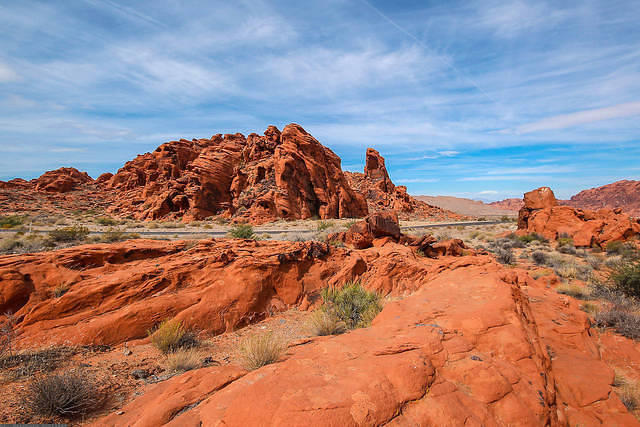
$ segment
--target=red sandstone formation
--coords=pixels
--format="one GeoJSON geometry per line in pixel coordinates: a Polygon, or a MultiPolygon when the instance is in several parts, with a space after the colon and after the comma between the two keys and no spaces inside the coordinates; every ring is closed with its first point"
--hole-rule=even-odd
{"type": "Polygon", "coordinates": [[[341,242],[352,248],[359,249],[365,249],[374,246],[376,241],[392,241],[414,247],[424,255],[433,258],[440,256],[460,256],[468,249],[460,239],[454,239],[438,242],[431,234],[420,237],[414,237],[402,234],[400,230],[397,213],[391,211],[371,214],[363,220],[355,223],[345,232],[333,233],[326,238],[330,242],[341,242]]]}
{"type": "MultiPolygon", "coordinates": [[[[115,343],[146,337],[146,330],[166,318],[176,317],[189,325],[218,335],[288,307],[305,306],[322,287],[358,277],[366,287],[391,296],[371,327],[336,336],[315,337],[292,343],[279,362],[249,373],[234,363],[198,369],[146,387],[137,395],[132,394],[121,409],[93,421],[95,426],[326,425],[524,425],[639,425],[612,389],[615,367],[623,360],[640,360],[640,348],[624,338],[613,340],[591,328],[586,314],[579,309],[579,303],[550,289],[544,277],[534,281],[525,271],[501,266],[486,255],[431,258],[416,256],[414,249],[384,237],[366,250],[348,250],[310,242],[203,241],[191,248],[185,242],[131,241],[109,245],[81,246],[49,253],[0,257],[0,310],[15,309],[18,319],[18,343],[21,347],[57,343],[115,343]],[[54,287],[66,284],[70,290],[58,298],[50,297],[54,287]]],[[[625,371],[640,375],[635,364],[627,363],[625,371]]],[[[129,344],[135,353],[140,343],[129,344]]],[[[385,224],[380,228],[393,234],[385,224]]]]}
{"type": "Polygon", "coordinates": [[[62,168],[52,171],[48,171],[33,181],[36,191],[43,191],[59,193],[65,193],[73,190],[83,184],[92,183],[93,179],[85,172],[81,172],[74,168],[62,168]]]}
{"type": "Polygon", "coordinates": [[[419,219],[454,220],[465,218],[463,216],[428,204],[418,200],[409,195],[405,186],[395,186],[389,177],[385,164],[384,158],[373,148],[368,148],[366,154],[366,162],[364,173],[352,172],[345,172],[350,185],[358,194],[363,194],[367,202],[369,212],[395,211],[402,220],[419,219]]]}
{"type": "Polygon", "coordinates": [[[627,240],[640,234],[640,221],[631,219],[628,215],[622,213],[621,209],[600,209],[596,211],[577,209],[567,206],[559,206],[552,190],[546,186],[524,194],[524,207],[519,211],[518,228],[522,232],[536,232],[547,238],[556,240],[561,234],[566,234],[573,238],[576,247],[604,246],[607,242],[627,240]]]}
{"type": "Polygon", "coordinates": [[[571,199],[563,203],[578,208],[596,210],[603,208],[611,208],[609,209],[621,208],[623,212],[635,217],[640,217],[640,181],[622,180],[603,186],[582,191],[571,197],[571,199]]]}
{"type": "Polygon", "coordinates": [[[523,199],[514,198],[510,198],[499,201],[488,203],[488,205],[501,209],[513,211],[519,211],[524,205],[523,199]]]}
{"type": "Polygon", "coordinates": [[[157,219],[169,216],[190,219],[201,219],[219,214],[256,223],[262,223],[281,218],[304,219],[313,217],[326,218],[361,217],[367,214],[366,204],[363,198],[352,191],[341,169],[339,157],[321,144],[298,125],[290,124],[281,132],[273,126],[269,126],[263,137],[253,133],[246,138],[242,135],[216,135],[209,139],[175,141],[163,144],[152,153],[142,155],[129,162],[107,182],[106,186],[118,193],[112,213],[130,214],[139,219],[157,219]]]}

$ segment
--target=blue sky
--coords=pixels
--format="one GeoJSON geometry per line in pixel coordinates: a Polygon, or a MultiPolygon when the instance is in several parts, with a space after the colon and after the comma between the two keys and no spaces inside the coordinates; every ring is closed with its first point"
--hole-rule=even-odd
{"type": "Polygon", "coordinates": [[[506,0],[424,1],[337,0],[309,1],[162,1],[75,0],[60,2],[23,0],[0,3],[0,179],[19,177],[31,178],[56,167],[74,166],[95,176],[106,171],[115,172],[124,162],[171,139],[201,137],[230,132],[261,132],[270,124],[298,123],[342,157],[344,170],[362,170],[366,146],[376,147],[385,157],[394,183],[407,185],[412,194],[451,195],[492,200],[515,196],[542,185],[549,185],[563,198],[584,189],[625,178],[638,179],[640,172],[640,11],[636,1],[595,0],[573,1],[506,0]]]}

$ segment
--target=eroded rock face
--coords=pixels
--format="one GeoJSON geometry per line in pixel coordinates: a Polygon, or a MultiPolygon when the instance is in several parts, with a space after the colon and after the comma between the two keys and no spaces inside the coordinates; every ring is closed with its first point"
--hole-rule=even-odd
{"type": "Polygon", "coordinates": [[[188,220],[221,215],[260,224],[280,218],[304,219],[316,216],[324,218],[361,217],[367,214],[366,202],[350,188],[342,172],[339,157],[321,144],[298,125],[290,124],[281,132],[271,125],[262,136],[253,133],[247,138],[240,134],[230,135],[215,135],[211,139],[173,141],[162,145],[154,152],[140,156],[127,164],[106,183],[108,187],[117,191],[120,197],[112,211],[116,213],[131,213],[138,219],[155,219],[171,216],[188,220]]]}
{"type": "Polygon", "coordinates": [[[576,247],[604,246],[611,241],[621,241],[630,239],[640,234],[640,224],[638,220],[634,220],[620,210],[602,209],[595,211],[576,209],[569,206],[559,206],[551,189],[547,187],[542,187],[525,194],[523,207],[519,212],[518,229],[524,232],[536,232],[549,239],[555,240],[563,233],[573,238],[576,247]]]}
{"type": "Polygon", "coordinates": [[[84,184],[92,183],[93,179],[85,172],[81,172],[74,168],[61,168],[56,170],[46,172],[38,178],[33,181],[36,191],[42,191],[58,193],[65,193],[71,191],[84,184]]]}
{"type": "Polygon", "coordinates": [[[352,172],[345,172],[350,186],[359,194],[364,195],[370,213],[389,211],[393,211],[402,219],[424,219],[449,220],[462,219],[463,216],[450,211],[433,206],[414,198],[408,194],[406,186],[397,186],[393,184],[386,168],[384,158],[374,148],[368,148],[366,152],[366,162],[364,173],[352,172]]]}

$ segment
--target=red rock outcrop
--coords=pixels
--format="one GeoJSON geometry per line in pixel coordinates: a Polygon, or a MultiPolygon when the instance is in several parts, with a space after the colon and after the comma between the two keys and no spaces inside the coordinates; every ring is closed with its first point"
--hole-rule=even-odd
{"type": "Polygon", "coordinates": [[[386,168],[384,159],[374,148],[368,148],[366,154],[366,161],[364,173],[354,172],[345,172],[350,186],[359,194],[364,195],[367,203],[369,212],[375,212],[392,211],[396,212],[400,219],[406,220],[417,219],[446,220],[456,220],[466,218],[456,213],[430,205],[411,196],[407,192],[406,186],[397,186],[392,183],[386,168]]]}
{"type": "Polygon", "coordinates": [[[561,233],[572,237],[576,247],[604,246],[611,241],[621,241],[630,239],[640,234],[640,224],[638,220],[634,220],[620,210],[602,209],[596,211],[577,209],[567,206],[559,206],[551,189],[546,186],[524,194],[524,207],[519,211],[518,228],[521,232],[535,232],[555,241],[561,233]]]}
{"type": "Polygon", "coordinates": [[[570,206],[583,209],[598,210],[603,208],[607,208],[611,209],[620,208],[627,214],[636,217],[640,217],[640,181],[626,180],[622,180],[599,187],[585,190],[571,197],[570,200],[563,202],[570,206]]]}
{"type": "Polygon", "coordinates": [[[36,191],[42,191],[59,193],[63,193],[71,191],[84,184],[92,183],[93,179],[85,172],[81,172],[74,168],[65,168],[67,167],[55,170],[46,172],[34,181],[36,191]]]}
{"type": "Polygon", "coordinates": [[[339,157],[296,124],[290,124],[281,132],[271,125],[262,137],[254,133],[245,138],[242,134],[216,135],[209,139],[173,141],[162,145],[152,153],[147,153],[129,162],[105,184],[119,194],[111,211],[117,214],[128,213],[139,219],[157,219],[169,216],[188,219],[201,219],[216,215],[222,215],[259,224],[279,218],[305,219],[313,217],[326,218],[361,217],[367,214],[366,204],[363,198],[353,192],[342,172],[339,157]]]}
{"type": "MultiPolygon", "coordinates": [[[[114,343],[144,337],[148,328],[170,316],[217,335],[265,317],[272,308],[295,306],[324,287],[358,277],[366,287],[392,297],[370,327],[338,336],[314,337],[291,344],[280,362],[249,372],[233,364],[198,369],[146,387],[142,396],[134,396],[120,411],[93,421],[95,426],[300,425],[578,425],[639,425],[612,390],[614,372],[600,347],[600,338],[577,303],[547,287],[546,282],[533,280],[525,271],[500,266],[489,256],[442,257],[435,259],[417,256],[412,248],[388,240],[368,249],[355,251],[309,242],[204,241],[190,248],[186,242],[131,241],[112,245],[81,246],[49,253],[0,257],[1,309],[15,308],[18,319],[19,346],[59,343],[114,343]],[[60,298],[51,298],[51,290],[62,283],[70,287],[60,298]]],[[[628,344],[625,357],[640,359],[639,347],[628,344]]],[[[636,372],[634,363],[626,369],[636,372]]]]}

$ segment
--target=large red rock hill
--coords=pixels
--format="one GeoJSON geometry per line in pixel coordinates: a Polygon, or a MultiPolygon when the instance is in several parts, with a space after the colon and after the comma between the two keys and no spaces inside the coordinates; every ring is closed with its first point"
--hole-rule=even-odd
{"type": "Polygon", "coordinates": [[[171,141],[162,145],[153,152],[142,155],[129,162],[112,177],[106,180],[104,185],[118,194],[111,211],[116,214],[129,214],[138,219],[155,219],[168,217],[200,219],[220,214],[257,223],[267,222],[280,218],[304,219],[313,217],[326,218],[361,217],[367,214],[366,201],[351,189],[342,171],[339,157],[296,124],[289,124],[281,131],[271,125],[262,136],[251,134],[246,138],[241,134],[215,135],[209,139],[171,141]]]}
{"type": "Polygon", "coordinates": [[[620,208],[626,213],[635,217],[640,217],[640,181],[626,180],[622,180],[599,187],[585,190],[573,196],[565,203],[571,206],[579,208],[595,210],[603,208],[609,208],[611,209],[620,208]]]}

